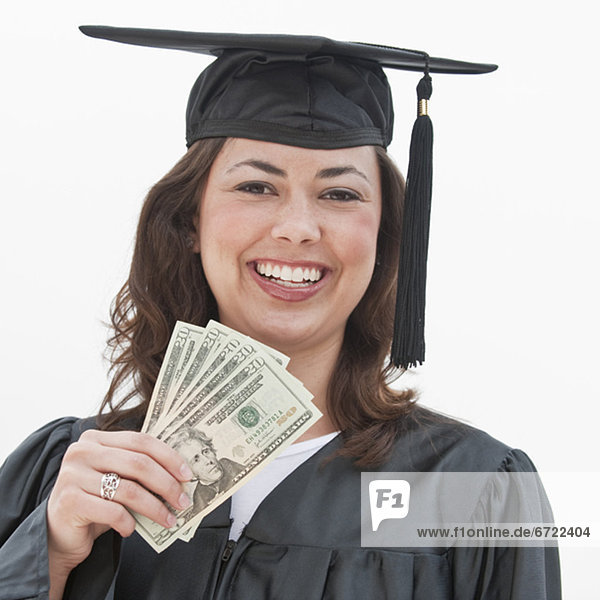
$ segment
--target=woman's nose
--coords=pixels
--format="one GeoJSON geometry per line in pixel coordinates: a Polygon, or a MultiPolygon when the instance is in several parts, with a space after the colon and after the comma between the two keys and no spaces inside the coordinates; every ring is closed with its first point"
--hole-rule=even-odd
{"type": "Polygon", "coordinates": [[[278,207],[276,214],[274,216],[274,223],[272,229],[272,236],[276,239],[290,242],[296,244],[306,244],[318,241],[321,237],[321,226],[316,208],[308,199],[296,196],[288,199],[278,207]]]}

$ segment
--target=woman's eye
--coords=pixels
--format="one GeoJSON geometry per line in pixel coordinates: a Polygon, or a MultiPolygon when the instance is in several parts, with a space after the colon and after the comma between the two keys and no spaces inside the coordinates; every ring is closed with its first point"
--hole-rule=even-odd
{"type": "Polygon", "coordinates": [[[332,189],[334,190],[329,190],[322,194],[322,198],[338,201],[347,201],[360,200],[361,198],[357,193],[351,190],[347,189],[332,189]]]}
{"type": "Polygon", "coordinates": [[[274,193],[274,189],[269,185],[265,183],[259,182],[246,182],[234,188],[238,191],[246,192],[246,193],[262,195],[265,194],[270,194],[274,193]]]}

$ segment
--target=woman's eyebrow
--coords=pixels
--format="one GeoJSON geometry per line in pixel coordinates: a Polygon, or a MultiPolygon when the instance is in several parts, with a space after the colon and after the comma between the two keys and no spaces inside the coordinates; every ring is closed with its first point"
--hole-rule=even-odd
{"type": "Polygon", "coordinates": [[[239,167],[246,166],[250,166],[256,168],[265,172],[269,174],[275,175],[281,177],[287,177],[287,173],[283,170],[277,167],[270,163],[260,160],[254,159],[250,159],[235,164],[226,171],[228,173],[239,167]]]}
{"type": "Polygon", "coordinates": [[[343,175],[348,174],[354,174],[360,176],[368,182],[369,180],[365,174],[354,167],[355,166],[344,166],[327,168],[322,170],[317,173],[317,178],[332,178],[343,175]]]}

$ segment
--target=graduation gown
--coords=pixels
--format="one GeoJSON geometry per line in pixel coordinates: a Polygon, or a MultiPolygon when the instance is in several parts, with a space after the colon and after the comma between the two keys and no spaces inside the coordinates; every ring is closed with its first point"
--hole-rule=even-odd
{"type": "MultiPolygon", "coordinates": [[[[248,600],[472,600],[556,600],[561,597],[557,548],[508,547],[362,548],[360,541],[360,471],[349,458],[338,457],[324,464],[323,460],[342,445],[339,435],[281,482],[262,502],[236,544],[229,541],[229,500],[205,517],[190,543],[178,541],[158,555],[136,533],[124,540],[112,530],[97,538],[90,556],[70,574],[64,599],[108,600],[157,599],[248,600]]],[[[0,600],[45,599],[49,590],[46,523],[46,502],[57,475],[65,449],[87,429],[96,426],[93,419],[62,418],[36,431],[9,457],[0,471],[0,600]]],[[[532,463],[522,451],[511,449],[479,430],[448,420],[423,425],[413,421],[398,439],[390,458],[378,471],[414,471],[505,472],[534,471],[532,463]]]]}

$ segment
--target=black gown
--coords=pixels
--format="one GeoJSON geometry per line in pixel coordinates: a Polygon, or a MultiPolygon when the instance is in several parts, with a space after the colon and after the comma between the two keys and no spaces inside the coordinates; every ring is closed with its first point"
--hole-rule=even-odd
{"type": "MultiPolygon", "coordinates": [[[[225,502],[206,517],[189,543],[178,541],[158,555],[136,533],[124,540],[111,530],[98,538],[89,557],[70,574],[64,599],[257,600],[474,600],[558,600],[561,596],[557,548],[533,547],[367,548],[360,544],[360,471],[351,460],[339,456],[328,462],[321,460],[342,446],[339,435],[294,471],[265,498],[236,543],[228,542],[230,501],[225,502]]],[[[8,458],[0,471],[0,600],[44,599],[49,594],[45,505],[66,449],[86,428],[96,427],[93,419],[62,418],[36,431],[8,458]]],[[[378,471],[519,472],[534,471],[534,466],[522,451],[511,449],[478,430],[450,420],[421,422],[413,420],[396,442],[391,458],[378,471]]]]}

